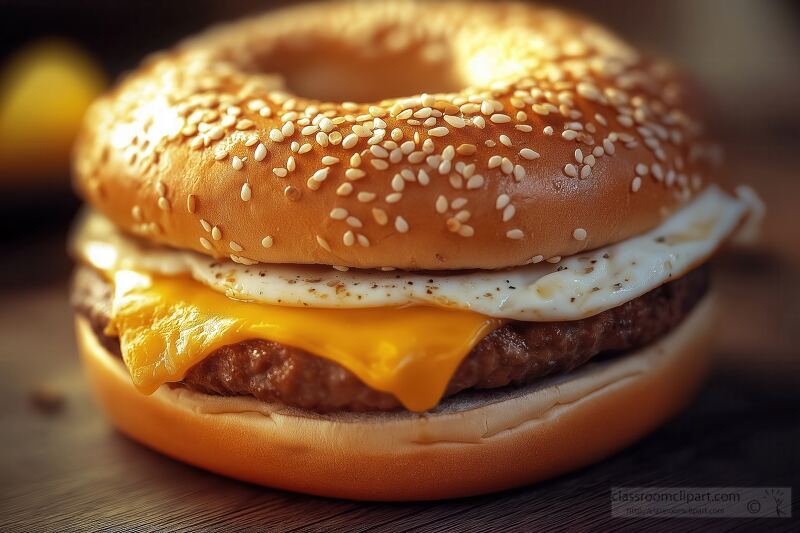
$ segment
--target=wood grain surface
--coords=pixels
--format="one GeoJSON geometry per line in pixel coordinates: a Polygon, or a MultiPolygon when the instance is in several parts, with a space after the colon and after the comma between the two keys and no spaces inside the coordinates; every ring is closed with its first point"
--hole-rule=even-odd
{"type": "Polygon", "coordinates": [[[152,530],[487,531],[650,529],[675,531],[704,530],[798,530],[797,520],[763,519],[615,519],[610,514],[610,489],[619,486],[795,486],[794,512],[797,516],[800,491],[800,362],[797,345],[800,310],[800,244],[797,227],[797,204],[800,181],[787,179],[787,164],[796,156],[790,149],[777,156],[772,148],[739,151],[733,163],[741,176],[782,175],[786,180],[755,183],[771,205],[763,244],[753,252],[727,254],[717,261],[715,283],[724,298],[724,316],[719,329],[716,370],[696,401],[674,420],[630,448],[601,463],[539,485],[493,495],[434,503],[378,504],[331,500],[275,491],[230,480],[169,460],[121,436],[108,425],[87,393],[75,351],[67,289],[69,263],[63,254],[65,227],[41,229],[16,242],[0,268],[0,498],[0,531],[78,530],[152,530]]]}

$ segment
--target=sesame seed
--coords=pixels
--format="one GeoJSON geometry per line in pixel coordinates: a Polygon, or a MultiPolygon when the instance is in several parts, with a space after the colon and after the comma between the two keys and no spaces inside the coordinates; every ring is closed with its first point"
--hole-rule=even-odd
{"type": "Polygon", "coordinates": [[[529,160],[533,160],[539,158],[540,154],[537,152],[529,148],[523,148],[523,149],[519,151],[519,155],[525,159],[529,160]]]}
{"type": "Polygon", "coordinates": [[[435,203],[435,208],[438,214],[442,214],[446,212],[448,207],[448,203],[446,198],[442,195],[439,195],[435,203]]]}
{"type": "Polygon", "coordinates": [[[542,262],[544,260],[544,256],[542,255],[535,255],[537,256],[533,256],[530,260],[530,263],[534,264],[542,262]]]}
{"type": "Polygon", "coordinates": [[[211,231],[211,235],[213,240],[217,241],[221,240],[222,236],[222,233],[220,229],[216,226],[214,226],[211,231]]]}
{"type": "Polygon", "coordinates": [[[352,230],[347,230],[343,235],[342,240],[344,245],[347,246],[353,246],[355,243],[355,236],[352,230]]]}
{"type": "Polygon", "coordinates": [[[543,132],[544,134],[549,136],[553,135],[554,131],[553,127],[551,126],[546,126],[543,130],[543,132]]]}
{"type": "Polygon", "coordinates": [[[327,179],[329,172],[329,168],[326,167],[318,170],[307,180],[307,184],[308,188],[314,190],[318,190],[323,182],[327,179]]]}
{"type": "Polygon", "coordinates": [[[442,152],[442,157],[446,160],[451,161],[455,156],[455,149],[452,145],[448,145],[442,152]]]}
{"type": "Polygon", "coordinates": [[[459,197],[455,199],[450,203],[451,210],[452,209],[460,209],[465,206],[468,202],[467,198],[459,197]]]}
{"type": "Polygon", "coordinates": [[[170,206],[169,202],[166,197],[162,196],[158,198],[158,207],[163,211],[168,211],[170,210],[170,206]]]}
{"type": "Polygon", "coordinates": [[[387,150],[386,149],[382,147],[377,145],[374,145],[370,147],[370,152],[371,152],[373,156],[380,158],[387,158],[389,154],[387,150]]]}
{"type": "Polygon", "coordinates": [[[575,178],[578,178],[578,172],[577,167],[573,164],[569,164],[565,165],[564,169],[564,173],[568,176],[575,178]]]}
{"type": "Polygon", "coordinates": [[[524,237],[524,233],[519,229],[513,229],[506,232],[506,237],[513,240],[519,240],[523,238],[524,237]]]}
{"type": "Polygon", "coordinates": [[[357,228],[361,228],[363,225],[359,218],[356,217],[351,215],[346,217],[346,223],[352,227],[357,228]]]}
{"type": "Polygon", "coordinates": [[[587,233],[585,229],[581,228],[576,228],[573,233],[573,236],[576,240],[581,241],[585,240],[587,236],[587,233]]]}
{"type": "Polygon", "coordinates": [[[648,165],[641,163],[640,163],[635,166],[635,170],[637,174],[643,176],[647,176],[649,173],[649,169],[648,165]]]}
{"type": "Polygon", "coordinates": [[[261,244],[263,248],[270,248],[273,244],[273,237],[271,236],[266,236],[261,240],[261,244]]]}
{"type": "Polygon", "coordinates": [[[515,214],[516,209],[514,205],[512,204],[508,204],[503,210],[502,218],[503,222],[507,222],[512,219],[515,214]]]}
{"type": "Polygon", "coordinates": [[[560,257],[562,256],[555,256],[548,258],[546,261],[549,263],[554,264],[560,262],[562,258],[560,257]]]}
{"type": "Polygon", "coordinates": [[[448,128],[442,126],[440,127],[433,128],[427,131],[428,135],[432,137],[441,137],[446,136],[449,132],[448,128]]]}
{"type": "Polygon", "coordinates": [[[363,137],[364,138],[373,136],[369,128],[359,124],[357,124],[352,126],[353,133],[359,137],[363,137]]]}
{"type": "Polygon", "coordinates": [[[444,115],[443,119],[451,126],[457,128],[461,128],[465,127],[465,122],[463,118],[457,116],[449,115],[444,115]]]}
{"type": "Polygon", "coordinates": [[[246,202],[250,200],[252,196],[252,191],[250,186],[249,183],[244,183],[241,189],[240,194],[241,199],[246,202]]]}
{"type": "Polygon", "coordinates": [[[651,167],[651,170],[653,175],[657,181],[662,181],[664,177],[664,173],[662,168],[660,164],[658,163],[653,163],[651,167]]]}
{"type": "Polygon", "coordinates": [[[324,165],[328,165],[328,166],[337,164],[340,161],[339,158],[331,156],[324,156],[321,161],[324,165]]]}
{"type": "Polygon", "coordinates": [[[285,168],[279,168],[281,167],[277,168],[273,168],[272,170],[275,175],[282,178],[287,176],[288,172],[285,168]]]}
{"type": "Polygon", "coordinates": [[[342,220],[346,219],[349,213],[345,208],[338,207],[331,210],[329,216],[333,219],[338,220],[342,220]]]}
{"type": "Polygon", "coordinates": [[[507,135],[503,134],[499,136],[500,143],[501,142],[504,146],[511,147],[512,145],[510,138],[507,135]]]}
{"type": "Polygon", "coordinates": [[[212,245],[211,244],[206,238],[202,237],[201,236],[199,240],[201,244],[205,249],[210,250],[212,249],[212,245]]]}
{"type": "Polygon", "coordinates": [[[569,129],[562,132],[562,137],[567,140],[574,140],[578,137],[578,133],[579,132],[569,129]]]}
{"type": "Polygon", "coordinates": [[[466,156],[473,155],[477,151],[477,147],[473,144],[461,144],[456,148],[456,152],[460,155],[466,156]]]}
{"type": "Polygon", "coordinates": [[[235,129],[242,131],[242,130],[246,130],[253,127],[255,123],[251,120],[247,119],[244,119],[237,122],[235,127],[237,128],[235,129]]]}
{"type": "Polygon", "coordinates": [[[587,165],[585,165],[581,168],[580,173],[580,179],[587,179],[589,176],[591,172],[591,166],[587,165]]]}
{"type": "Polygon", "coordinates": [[[370,246],[370,242],[367,237],[362,234],[357,234],[357,240],[360,246],[364,247],[368,247],[370,246]]]}
{"type": "Polygon", "coordinates": [[[632,180],[631,187],[631,191],[634,192],[638,192],[641,187],[642,181],[642,179],[638,176],[637,176],[632,180]]]}
{"type": "Polygon", "coordinates": [[[238,171],[242,169],[243,167],[243,163],[242,159],[237,156],[234,156],[231,161],[231,166],[232,164],[233,169],[238,171]]]}
{"type": "Polygon", "coordinates": [[[276,129],[272,129],[269,134],[269,138],[274,142],[281,142],[284,140],[284,136],[282,132],[280,130],[276,129]]]}
{"type": "Polygon", "coordinates": [[[363,191],[357,194],[357,198],[359,202],[365,203],[373,201],[376,197],[377,196],[375,193],[363,191]]]}
{"type": "Polygon", "coordinates": [[[430,182],[430,180],[429,176],[425,170],[421,168],[418,172],[417,176],[417,180],[419,184],[423,186],[427,186],[430,182]]]}
{"type": "Polygon", "coordinates": [[[512,121],[511,117],[505,114],[493,114],[490,118],[491,122],[498,124],[507,123],[512,121]]]}
{"type": "Polygon", "coordinates": [[[229,247],[235,251],[240,252],[244,251],[243,247],[236,242],[234,241],[230,241],[229,243],[229,247]]]}
{"type": "Polygon", "coordinates": [[[460,236],[465,237],[471,237],[475,234],[474,229],[471,225],[463,224],[458,228],[457,232],[460,236]]]}
{"type": "Polygon", "coordinates": [[[254,155],[254,159],[259,162],[264,160],[266,158],[267,154],[267,150],[264,144],[260,142],[256,148],[254,155]]]}
{"type": "Polygon", "coordinates": [[[329,252],[331,252],[331,248],[328,243],[324,238],[319,235],[316,235],[316,240],[320,247],[329,252]]]}
{"type": "Polygon", "coordinates": [[[397,216],[395,219],[395,228],[398,232],[403,233],[407,233],[409,229],[409,226],[405,219],[401,216],[397,216]]]}
{"type": "Polygon", "coordinates": [[[485,181],[483,175],[474,175],[467,180],[467,189],[472,190],[477,189],[483,186],[485,181]]]}
{"type": "Polygon", "coordinates": [[[196,210],[196,196],[193,194],[189,194],[187,198],[187,211],[192,214],[194,214],[196,210]]]}
{"type": "Polygon", "coordinates": [[[380,225],[386,225],[388,222],[388,217],[385,211],[379,208],[372,208],[371,212],[375,221],[380,225]]]}
{"type": "Polygon", "coordinates": [[[495,155],[490,157],[487,164],[489,169],[497,168],[498,167],[502,164],[503,159],[500,155],[495,155]]]}
{"type": "Polygon", "coordinates": [[[345,177],[350,180],[354,181],[362,178],[367,174],[363,170],[355,168],[350,168],[345,171],[345,177]]]}
{"type": "Polygon", "coordinates": [[[346,196],[352,193],[353,189],[352,183],[348,183],[346,182],[339,185],[339,186],[336,190],[336,194],[340,196],[346,196]]]}
{"type": "Polygon", "coordinates": [[[497,210],[503,209],[505,207],[509,204],[510,200],[510,199],[509,195],[505,194],[501,194],[497,197],[495,206],[497,210]]]}

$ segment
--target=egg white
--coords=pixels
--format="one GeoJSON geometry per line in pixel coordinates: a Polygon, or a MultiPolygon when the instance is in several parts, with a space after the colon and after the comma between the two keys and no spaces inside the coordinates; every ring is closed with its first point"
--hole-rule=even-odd
{"type": "Polygon", "coordinates": [[[555,264],[545,262],[497,271],[431,272],[426,273],[351,269],[343,272],[327,266],[271,264],[244,265],[195,253],[151,245],[124,235],[108,220],[96,212],[89,211],[79,224],[72,246],[74,253],[83,261],[101,270],[132,269],[170,275],[187,274],[211,288],[236,299],[279,305],[332,308],[358,308],[412,305],[417,304],[466,309],[494,317],[528,321],[574,320],[593,315],[633,299],[683,274],[707,260],[751,213],[758,212],[757,197],[746,190],[734,198],[713,185],[654,230],[622,242],[566,258],[555,264]]]}

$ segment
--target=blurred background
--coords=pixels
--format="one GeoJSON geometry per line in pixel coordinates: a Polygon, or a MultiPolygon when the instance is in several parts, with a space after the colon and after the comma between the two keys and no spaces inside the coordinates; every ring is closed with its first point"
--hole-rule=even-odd
{"type": "MultiPolygon", "coordinates": [[[[0,224],[4,257],[0,264],[0,365],[0,418],[17,444],[45,437],[83,443],[82,437],[53,434],[45,422],[53,411],[75,424],[108,431],[84,393],[72,336],[67,284],[71,265],[65,251],[65,237],[80,203],[70,190],[69,154],[71,141],[85,107],[96,95],[147,55],[216,22],[233,19],[290,3],[243,0],[209,1],[0,0],[0,224]]],[[[717,282],[725,304],[718,337],[718,366],[711,386],[728,392],[729,400],[750,390],[756,399],[747,412],[753,417],[783,416],[780,406],[798,407],[797,386],[800,382],[800,228],[800,2],[785,0],[592,0],[551,2],[598,19],[644,50],[670,59],[692,73],[706,94],[712,128],[724,144],[728,160],[721,180],[729,184],[748,183],[757,190],[768,206],[761,242],[753,248],[727,251],[716,261],[717,282]]],[[[44,473],[56,461],[43,446],[39,453],[5,457],[22,468],[32,462],[44,473]]],[[[782,426],[797,434],[797,422],[782,426]]]]}

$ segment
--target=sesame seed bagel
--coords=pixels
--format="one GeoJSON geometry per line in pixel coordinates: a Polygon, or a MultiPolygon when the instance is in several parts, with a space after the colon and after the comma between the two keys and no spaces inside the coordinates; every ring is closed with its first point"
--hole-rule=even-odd
{"type": "Polygon", "coordinates": [[[679,77],[663,64],[644,57],[604,29],[571,14],[517,4],[322,3],[292,8],[214,29],[148,61],[89,109],[76,147],[75,182],[80,194],[121,228],[156,242],[245,263],[314,263],[364,268],[440,269],[499,268],[549,260],[616,242],[652,228],[702,188],[715,157],[702,138],[702,127],[687,110],[692,101],[679,77]]]}

